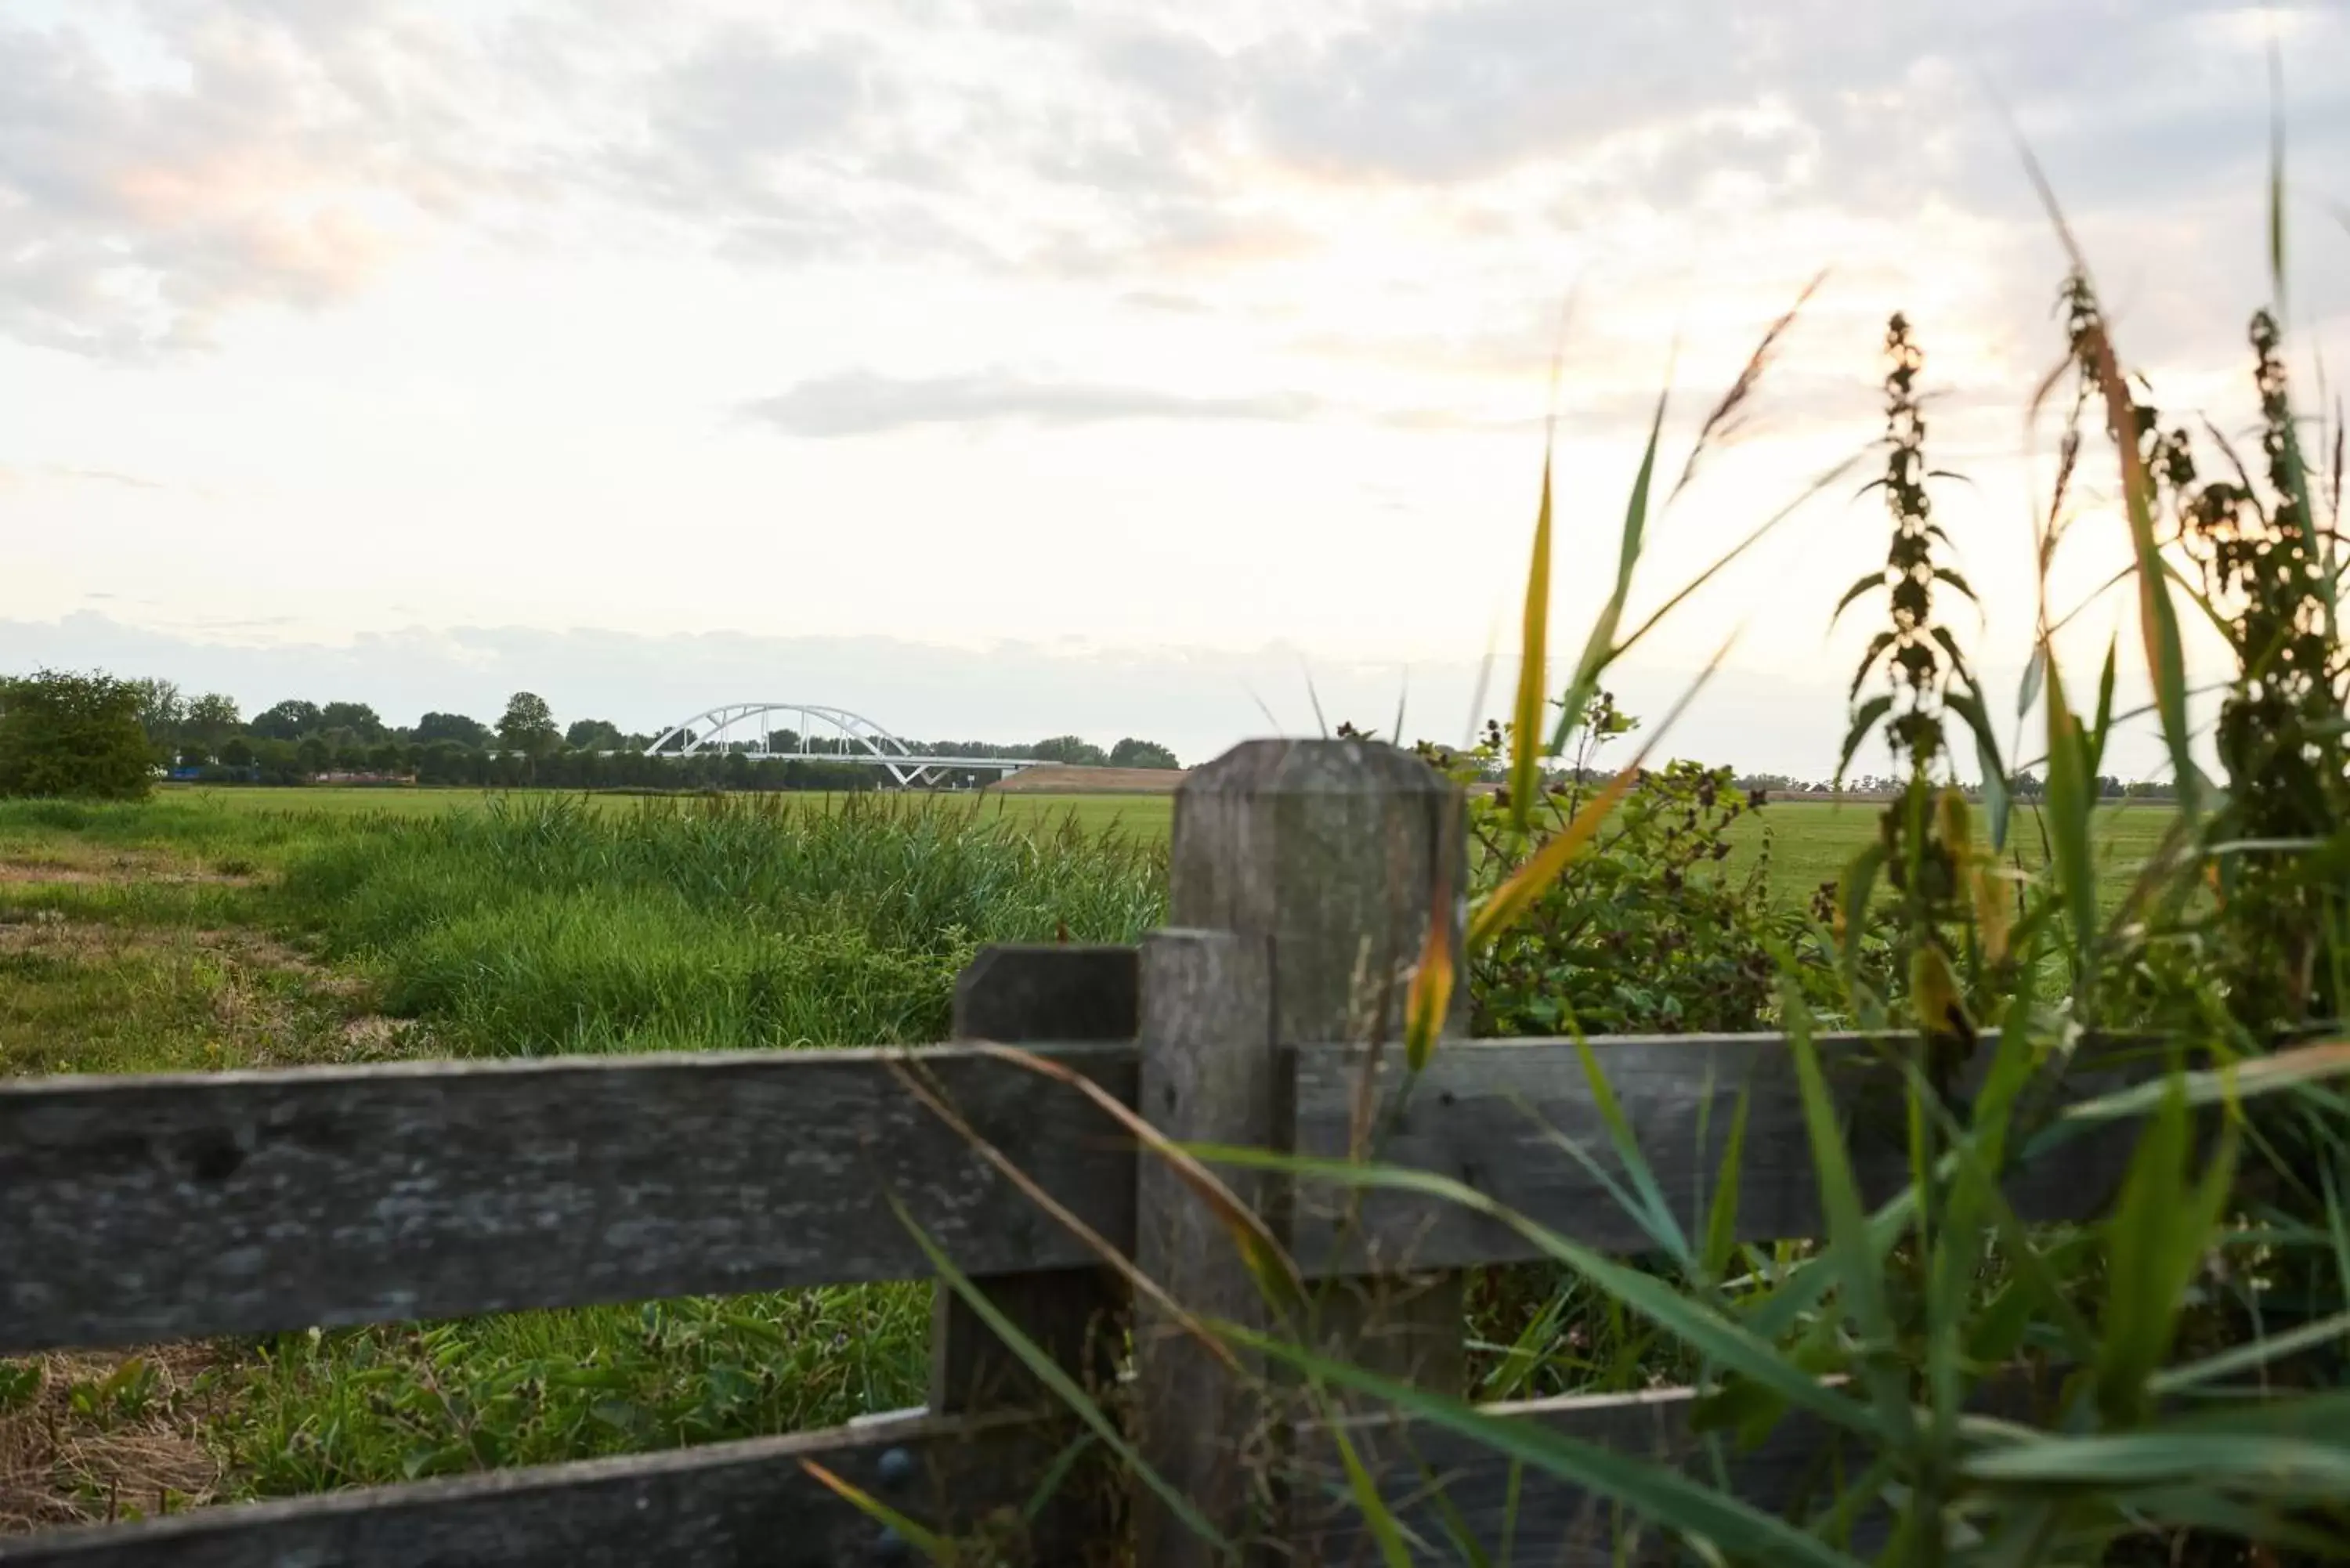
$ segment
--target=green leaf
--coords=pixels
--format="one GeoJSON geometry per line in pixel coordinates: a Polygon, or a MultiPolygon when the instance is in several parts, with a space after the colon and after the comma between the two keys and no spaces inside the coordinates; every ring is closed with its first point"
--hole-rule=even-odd
{"type": "Polygon", "coordinates": [[[1708,1280],[1719,1281],[1723,1277],[1735,1245],[1744,1139],[1748,1122],[1751,1096],[1749,1089],[1742,1088],[1733,1112],[1707,1216],[1707,1233],[1703,1260],[1708,1280]]]}
{"type": "Polygon", "coordinates": [[[1641,553],[1659,444],[1669,393],[1660,392],[1627,509],[1619,545],[1619,559],[1615,587],[1589,632],[1565,703],[1561,719],[1549,748],[1554,753],[1560,750],[1596,687],[1598,678],[1617,653],[1615,639],[1630,590],[1634,569],[1641,553]]]}
{"type": "Polygon", "coordinates": [[[1977,1481],[2106,1489],[2177,1484],[2221,1487],[2281,1501],[2332,1502],[2350,1493],[2350,1446],[2335,1440],[2154,1431],[2043,1439],[1974,1454],[1961,1462],[1961,1474],[1977,1481]]]}
{"type": "Polygon", "coordinates": [[[1834,778],[1839,785],[1856,752],[1878,722],[1891,711],[1895,699],[1891,693],[1884,693],[1872,698],[1853,711],[1834,778]]]}
{"type": "Polygon", "coordinates": [[[1534,1421],[1492,1415],[1461,1401],[1420,1389],[1248,1330],[1228,1325],[1223,1330],[1236,1341],[1315,1378],[1376,1397],[1414,1418],[1456,1432],[1541,1472],[1618,1503],[1679,1534],[1709,1543],[1737,1561],[1814,1568],[1861,1568],[1856,1560],[1785,1521],[1661,1464],[1567,1436],[1534,1421]]]}
{"type": "Polygon", "coordinates": [[[2107,653],[2101,668],[2095,724],[2090,732],[2088,746],[2087,771],[2093,776],[2100,771],[2113,722],[2113,700],[2116,675],[2117,644],[2109,639],[2107,653]]]}
{"type": "Polygon", "coordinates": [[[2232,1180],[2238,1138],[2235,1122],[2230,1121],[2201,1181],[2190,1184],[2186,1168],[2192,1152],[2191,1126],[2179,1075],[2174,1074],[2154,1118],[2142,1132],[2116,1208],[2106,1222],[2107,1273],[2103,1337],[2095,1370],[2099,1407],[2109,1423],[2126,1426],[2143,1420],[2151,1407],[2150,1380],[2168,1353],[2186,1292],[2220,1220],[2232,1180]]]}
{"type": "Polygon", "coordinates": [[[1866,649],[1862,659],[1856,669],[1848,690],[1847,701],[1856,700],[1860,688],[1866,681],[1879,657],[1898,640],[1896,634],[1888,629],[1876,634],[1866,649]]]}
{"type": "Polygon", "coordinates": [[[1969,676],[1965,687],[1946,693],[1946,705],[1960,715],[1975,739],[1990,841],[1995,852],[2004,847],[2012,804],[2006,780],[2007,772],[1983,696],[1969,676]]]}
{"type": "Polygon", "coordinates": [[[1646,1214],[1645,1227],[1685,1270],[1693,1270],[1697,1262],[1681,1228],[1619,1104],[1586,1039],[1578,1031],[1574,1036],[1593,1099],[1607,1128],[1617,1157],[1633,1183],[1646,1214]]]}
{"type": "Polygon", "coordinates": [[[2160,1109],[2167,1098],[2176,1092],[2189,1106],[2240,1102],[2350,1075],[2350,1040],[2306,1044],[2211,1069],[2170,1074],[2162,1078],[2074,1103],[2061,1112],[2061,1122],[2092,1126],[2137,1116],[2160,1109]]]}
{"type": "Polygon", "coordinates": [[[1866,905],[1874,891],[1877,877],[1890,858],[1887,849],[1881,840],[1869,842],[1847,865],[1839,878],[1837,911],[1842,921],[1842,955],[1848,972],[1857,964],[1860,940],[1866,927],[1866,905]]]}
{"type": "Polygon", "coordinates": [[[1362,1462],[1341,1421],[1327,1420],[1323,1427],[1337,1446],[1356,1505],[1371,1532],[1387,1568],[1411,1568],[1412,1561],[1392,1511],[1387,1507],[1376,1483],[1362,1462]]]}
{"type": "Polygon", "coordinates": [[[2262,1366],[2278,1358],[2335,1342],[2350,1342],[2350,1312],[2313,1322],[2276,1334],[2266,1335],[2187,1366],[2169,1368],[2149,1379],[2148,1387],[2157,1396],[2166,1396],[2262,1366]]]}
{"type": "Polygon", "coordinates": [[[800,1460],[802,1470],[886,1529],[894,1530],[910,1546],[932,1563],[952,1568],[960,1557],[953,1542],[932,1532],[812,1459],[800,1460]]]}
{"type": "Polygon", "coordinates": [[[2097,922],[2097,881],[2093,843],[2094,782],[2088,774],[2085,741],[2077,718],[2065,699],[2061,674],[2051,659],[2047,678],[2048,776],[2045,815],[2059,888],[2068,912],[2079,983],[2085,983],[2093,967],[2097,922]]]}
{"type": "Polygon", "coordinates": [[[1954,569],[1945,566],[1936,566],[1933,574],[1936,578],[1942,581],[1970,602],[1979,603],[1977,596],[1965,578],[1954,569]]]}
{"type": "Polygon", "coordinates": [[[1832,615],[1830,623],[1831,628],[1846,610],[1872,590],[1885,587],[1887,581],[1886,572],[1882,567],[1861,576],[1840,598],[1832,615]]]}
{"type": "Polygon", "coordinates": [[[1521,834],[1526,829],[1538,784],[1542,742],[1542,714],[1547,680],[1546,643],[1552,570],[1552,454],[1545,445],[1540,500],[1524,593],[1520,670],[1513,711],[1511,785],[1511,821],[1521,834]]]}
{"type": "Polygon", "coordinates": [[[1895,1329],[1880,1271],[1880,1258],[1872,1241],[1856,1177],[1851,1167],[1846,1131],[1830,1097],[1814,1042],[1810,1011],[1799,996],[1789,993],[1785,1008],[1789,1050],[1794,1062],[1828,1237],[1827,1253],[1838,1278],[1843,1302],[1872,1352],[1861,1364],[1883,1428],[1905,1439],[1913,1434],[1914,1418],[1906,1391],[1883,1366],[1883,1357],[1895,1347],[1895,1329]]]}

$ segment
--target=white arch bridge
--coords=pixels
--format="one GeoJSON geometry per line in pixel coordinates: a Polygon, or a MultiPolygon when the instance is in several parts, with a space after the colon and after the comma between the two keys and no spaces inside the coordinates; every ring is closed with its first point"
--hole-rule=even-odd
{"type": "Polygon", "coordinates": [[[743,753],[752,757],[846,763],[879,767],[901,786],[917,786],[953,772],[971,770],[1005,774],[1039,764],[1029,759],[926,755],[868,718],[827,705],[787,701],[723,703],[670,726],[645,749],[646,755],[743,753]]]}

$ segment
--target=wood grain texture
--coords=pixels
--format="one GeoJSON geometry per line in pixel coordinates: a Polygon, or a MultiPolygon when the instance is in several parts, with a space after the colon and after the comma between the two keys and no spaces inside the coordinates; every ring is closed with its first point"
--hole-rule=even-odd
{"type": "MultiPolygon", "coordinates": [[[[1274,975],[1270,941],[1223,931],[1162,930],[1149,935],[1142,948],[1143,1001],[1139,1101],[1154,1129],[1173,1140],[1278,1147],[1285,1110],[1285,1084],[1271,1038],[1274,975]]],[[[1136,1304],[1137,1447],[1144,1461],[1229,1540],[1259,1536],[1266,1522],[1257,1480],[1268,1471],[1263,1369],[1243,1354],[1237,1368],[1220,1360],[1178,1323],[1146,1298],[1136,1304]]],[[[1141,1272],[1194,1316],[1264,1329],[1271,1326],[1267,1304],[1222,1217],[1162,1159],[1144,1153],[1138,1168],[1137,1262],[1141,1272]]],[[[1142,1568],[1169,1568],[1220,1562],[1211,1547],[1147,1490],[1138,1488],[1136,1562],[1142,1568]]],[[[1231,1172],[1227,1183],[1235,1198],[1262,1215],[1269,1209],[1269,1183],[1260,1173],[1231,1172]]]]}
{"type": "MultiPolygon", "coordinates": [[[[1407,992],[1433,918],[1446,920],[1451,955],[1461,953],[1467,877],[1463,806],[1457,788],[1418,758],[1388,745],[1349,740],[1247,742],[1191,774],[1178,794],[1170,865],[1170,919],[1273,939],[1276,966],[1274,1038],[1279,1043],[1349,1042],[1388,1058],[1399,1051],[1407,992]]],[[[1361,1280],[1322,1292],[1311,1328],[1322,1348],[1429,1386],[1458,1390],[1465,1380],[1464,1280],[1440,1272],[1389,1281],[1361,1280]]],[[[1469,990],[1464,981],[1452,991],[1442,1033],[1465,1034],[1469,990]]]]}
{"type": "MultiPolygon", "coordinates": [[[[1441,908],[1452,923],[1456,955],[1466,896],[1465,836],[1460,792],[1420,760],[1388,745],[1355,741],[1260,741],[1243,743],[1190,774],[1176,794],[1170,857],[1170,926],[1274,938],[1281,965],[1274,1025],[1277,1042],[1398,1042],[1407,972],[1419,959],[1431,910],[1441,908]]],[[[1467,987],[1454,992],[1448,1027],[1462,1033],[1467,1016],[1467,987]]]]}
{"type": "MultiPolygon", "coordinates": [[[[1026,1045],[1132,1040],[1139,1025],[1139,950],[1131,946],[1000,945],[983,948],[957,980],[952,1027],[956,1040],[1026,1045]]],[[[982,1276],[972,1280],[998,1309],[1083,1386],[1106,1387],[1114,1380],[1124,1335],[1125,1281],[1107,1266],[982,1276]]],[[[941,1284],[934,1293],[929,1409],[941,1415],[1052,1404],[1053,1396],[962,1298],[941,1284]]],[[[1130,1181],[1128,1222],[1121,1234],[1132,1234],[1130,1181]]]]}
{"type": "MultiPolygon", "coordinates": [[[[1558,1139],[1569,1139],[1612,1176],[1622,1172],[1576,1047],[1569,1041],[1446,1043],[1413,1089],[1378,1158],[1452,1177],[1566,1237],[1618,1253],[1650,1250],[1655,1242],[1558,1139]]],[[[1751,1096],[1739,1188],[1737,1233],[1744,1240],[1816,1237],[1822,1231],[1815,1177],[1791,1056],[1782,1036],[1744,1035],[1593,1039],[1593,1049],[1685,1234],[1700,1234],[1741,1092],[1751,1096]]],[[[1347,1227],[1336,1190],[1300,1191],[1292,1229],[1301,1264],[1313,1273],[1530,1260],[1538,1251],[1510,1228],[1442,1202],[1381,1194],[1366,1201],[1359,1228],[1347,1227]]],[[[1846,1035],[1820,1041],[1825,1074],[1840,1106],[1856,1172],[1871,1198],[1887,1198],[1907,1179],[1900,1079],[1866,1042],[1846,1035]]],[[[2098,1212],[2116,1189],[2135,1133],[2126,1124],[2080,1139],[2011,1179],[2004,1190],[2027,1220],[2076,1219],[2098,1212]]],[[[1360,1095],[1362,1052],[1344,1045],[1303,1047],[1295,1055],[1296,1148],[1305,1155],[1345,1154],[1360,1095]]],[[[2106,1066],[2082,1075],[2080,1093],[2110,1088],[2129,1070],[2106,1066]]],[[[1382,1070],[1380,1095],[1394,1096],[1400,1075],[1382,1070]]],[[[1974,1065],[1988,1064],[1988,1041],[1974,1065]]]]}
{"type": "MultiPolygon", "coordinates": [[[[0,1563],[9,1568],[826,1568],[915,1561],[882,1541],[880,1528],[802,1468],[811,1459],[930,1528],[966,1530],[997,1510],[1018,1510],[1070,1436],[1064,1423],[898,1417],[858,1428],[208,1510],[150,1522],[63,1531],[0,1541],[0,1563]]],[[[1080,1563],[1085,1542],[1054,1536],[1032,1541],[1037,1562],[1080,1563]]]]}
{"type": "Polygon", "coordinates": [[[953,1003],[954,1040],[1038,1044],[1111,1043],[1132,1040],[1139,1022],[1139,950],[1131,945],[994,944],[982,948],[958,977],[953,1003]]]}
{"type": "MultiPolygon", "coordinates": [[[[834,1282],[924,1277],[928,1265],[882,1196],[893,1190],[964,1270],[983,1274],[1078,1266],[1092,1256],[908,1094],[893,1069],[907,1063],[926,1073],[981,1133],[1120,1247],[1132,1244],[1132,1152],[1113,1122],[1076,1091],[966,1051],[946,1048],[432,1064],[120,1079],[57,1078],[0,1084],[0,1354],[834,1282]]],[[[1132,1046],[1054,1048],[1130,1104],[1132,1046]]]]}

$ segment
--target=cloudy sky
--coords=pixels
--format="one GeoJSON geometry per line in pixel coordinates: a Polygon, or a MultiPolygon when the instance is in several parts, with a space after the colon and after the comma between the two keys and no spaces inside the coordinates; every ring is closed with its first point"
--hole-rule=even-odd
{"type": "MultiPolygon", "coordinates": [[[[2268,296],[2262,224],[2272,36],[2286,64],[2294,341],[2342,352],[2350,273],[2350,8],[2146,0],[1977,0],[1961,6],[1736,0],[863,0],[837,6],[674,0],[0,0],[0,667],[90,663],[232,690],[251,708],[289,694],[492,711],[516,685],[639,728],[733,698],[829,701],[920,735],[1155,734],[1193,756],[1251,732],[1344,717],[1455,739],[1521,578],[1558,353],[1559,638],[1575,643],[1602,588],[1649,403],[1670,382],[1669,463],[1767,323],[1828,268],[1742,431],[1658,524],[1648,601],[1875,435],[1883,318],[1906,308],[1929,350],[1935,461],[1967,474],[1939,503],[1987,609],[1981,659],[1996,673],[2020,665],[2031,622],[2029,396],[2061,347],[2050,312],[2064,258],[2022,171],[2002,106],[2043,161],[2161,403],[2243,421],[2243,317],[2268,296]]],[[[1731,677],[1686,722],[1679,751],[1809,773],[1830,767],[1853,632],[1825,632],[1835,597],[1882,548],[1882,514],[1843,483],[1673,621],[1623,682],[1653,712],[1725,634],[1743,627],[1731,677]]],[[[2084,592],[2112,567],[2115,527],[2090,515],[2059,568],[2060,588],[2084,592]]]]}

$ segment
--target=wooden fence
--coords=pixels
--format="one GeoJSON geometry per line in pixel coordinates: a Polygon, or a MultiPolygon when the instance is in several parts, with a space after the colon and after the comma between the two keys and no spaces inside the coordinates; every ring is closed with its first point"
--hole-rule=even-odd
{"type": "MultiPolygon", "coordinates": [[[[1262,1323],[1263,1299],[1214,1214],[1100,1102],[1128,1108],[1171,1137],[1345,1157],[1376,1127],[1383,1159],[1453,1176],[1563,1235],[1617,1251],[1648,1245],[1596,1174],[1616,1163],[1577,1050],[1570,1041],[1449,1042],[1400,1102],[1400,986],[1435,908],[1458,929],[1465,872],[1458,797],[1423,763],[1377,744],[1254,742],[1193,773],[1177,798],[1169,929],[1135,948],[991,948],[961,977],[952,1044],[939,1048],[500,1061],[0,1084],[0,1355],[930,1275],[930,1263],[891,1201],[1065,1368],[1107,1391],[1142,1456],[1218,1527],[1309,1563],[1367,1560],[1326,1428],[1249,1366],[1237,1375],[1129,1293],[1110,1248],[1196,1314],[1262,1323]],[[1074,1080],[1044,1076],[979,1043],[1023,1044],[1074,1080]]],[[[1202,1563],[1207,1547],[1148,1493],[1070,1454],[1081,1430],[975,1314],[940,1291],[928,1407],[815,1433],[428,1481],[0,1540],[0,1563],[52,1568],[847,1563],[907,1561],[908,1547],[815,1477],[807,1460],[935,1529],[1010,1531],[1035,1562],[1202,1563]]],[[[1458,1208],[1387,1194],[1351,1211],[1336,1194],[1236,1170],[1226,1173],[1324,1290],[1316,1334],[1358,1362],[1456,1392],[1463,1378],[1463,1269],[1533,1256],[1518,1231],[1458,1208]]],[[[1817,1197],[1790,1060],[1774,1037],[1673,1037],[1595,1041],[1600,1061],[1684,1225],[1699,1223],[1739,1096],[1749,1101],[1737,1228],[1746,1240],[1816,1235],[1817,1197]]],[[[1611,1524],[1589,1500],[1449,1434],[1367,1411],[1339,1417],[1398,1511],[1431,1544],[1463,1528],[1524,1562],[1607,1561],[1611,1524]]],[[[1888,1193],[1905,1179],[1898,1085],[1873,1053],[1825,1042],[1864,1187],[1888,1193]]],[[[1686,1391],[1516,1404],[1512,1417],[1650,1454],[1689,1454],[1686,1391]]],[[[2111,1194],[2125,1149],[2106,1136],[2076,1141],[2009,1195],[2028,1218],[2085,1216],[2111,1194]]],[[[1819,1436],[1793,1420],[1731,1469],[1742,1493],[1783,1501],[1815,1470],[1819,1436]]]]}

